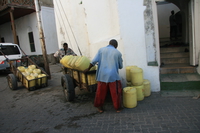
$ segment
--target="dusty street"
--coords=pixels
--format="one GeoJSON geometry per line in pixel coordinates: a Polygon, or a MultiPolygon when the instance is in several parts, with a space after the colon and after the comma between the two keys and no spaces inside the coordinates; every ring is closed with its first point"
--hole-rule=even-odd
{"type": "Polygon", "coordinates": [[[121,113],[116,113],[113,108],[111,100],[108,98],[105,104],[105,113],[99,114],[93,104],[94,94],[90,93],[80,92],[75,101],[70,103],[64,101],[64,97],[60,83],[60,80],[62,73],[59,65],[51,65],[51,79],[48,83],[48,87],[33,91],[29,91],[19,84],[19,89],[14,91],[9,89],[6,78],[5,78],[7,74],[1,73],[0,76],[0,85],[1,83],[0,92],[0,133],[68,133],[72,132],[109,133],[151,133],[200,133],[200,99],[195,100],[190,97],[163,97],[158,93],[152,93],[152,95],[139,102],[138,103],[137,107],[130,109],[125,108],[121,113]]]}

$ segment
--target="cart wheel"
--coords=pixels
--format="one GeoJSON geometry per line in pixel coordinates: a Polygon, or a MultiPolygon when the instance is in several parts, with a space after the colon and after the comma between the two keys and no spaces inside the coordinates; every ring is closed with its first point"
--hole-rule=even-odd
{"type": "Polygon", "coordinates": [[[15,75],[13,74],[8,74],[7,79],[9,88],[12,90],[16,90],[18,86],[17,83],[17,79],[15,75]]]}
{"type": "Polygon", "coordinates": [[[69,102],[74,100],[75,96],[75,92],[74,87],[73,80],[67,73],[65,76],[64,74],[61,78],[61,82],[63,89],[64,94],[66,101],[70,101],[69,102]]]}

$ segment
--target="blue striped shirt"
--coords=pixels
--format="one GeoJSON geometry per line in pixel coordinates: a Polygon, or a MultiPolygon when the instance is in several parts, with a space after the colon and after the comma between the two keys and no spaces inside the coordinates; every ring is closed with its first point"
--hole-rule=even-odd
{"type": "Polygon", "coordinates": [[[123,60],[122,59],[122,55],[114,46],[110,45],[107,46],[99,49],[96,55],[92,61],[91,60],[91,64],[96,65],[94,64],[98,63],[98,66],[96,76],[96,80],[99,81],[108,83],[109,82],[115,82],[117,80],[121,80],[120,75],[119,77],[118,69],[124,68],[123,67],[123,63],[122,65],[123,60]]]}

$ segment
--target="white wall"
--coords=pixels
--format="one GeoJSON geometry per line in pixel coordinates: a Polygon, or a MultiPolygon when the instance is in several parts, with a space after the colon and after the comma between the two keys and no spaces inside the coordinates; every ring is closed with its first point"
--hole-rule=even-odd
{"type": "Polygon", "coordinates": [[[108,40],[114,36],[118,36],[119,34],[119,26],[118,21],[116,21],[117,14],[116,5],[116,1],[114,0],[107,1],[105,0],[95,0],[97,1],[89,0],[82,0],[82,4],[80,4],[81,0],[67,0],[69,1],[62,0],[58,1],[54,0],[54,5],[56,17],[56,24],[57,28],[58,38],[59,47],[61,48],[62,46],[62,42],[67,42],[72,49],[79,55],[78,47],[80,47],[82,54],[90,58],[93,58],[95,54],[100,47],[105,46],[108,44],[108,40]]]}
{"type": "Polygon", "coordinates": [[[37,27],[37,20],[36,15],[37,14],[33,13],[29,15],[27,15],[16,20],[15,21],[16,27],[16,31],[19,38],[20,46],[24,52],[28,55],[33,55],[40,54],[42,53],[40,43],[38,37],[39,39],[39,33],[37,27]],[[28,33],[30,32],[33,32],[34,39],[35,45],[35,50],[36,50],[35,52],[31,52],[29,41],[28,33]]]}
{"type": "Polygon", "coordinates": [[[81,55],[82,52],[84,56],[89,56],[89,49],[88,45],[90,45],[88,38],[87,25],[85,21],[86,21],[86,17],[85,10],[83,4],[79,4],[80,2],[80,0],[67,0],[69,1],[63,0],[58,0],[60,1],[54,0],[54,6],[56,19],[56,23],[58,39],[58,44],[59,48],[61,48],[63,43],[64,42],[68,43],[68,46],[74,50],[77,55],[81,55]],[[81,51],[81,54],[78,49],[79,47],[81,51]]]}
{"type": "MultiPolygon", "coordinates": [[[[27,15],[25,16],[15,20],[14,22],[15,22],[16,29],[16,33],[19,39],[20,46],[24,52],[28,55],[33,55],[39,53],[41,53],[41,47],[37,45],[35,46],[36,50],[36,52],[31,52],[30,50],[30,46],[29,41],[28,32],[33,32],[34,36],[34,38],[35,44],[39,44],[39,40],[35,39],[38,38],[39,38],[38,33],[36,17],[35,13],[31,13],[33,14],[27,15]]],[[[4,37],[6,42],[11,42],[13,43],[14,41],[11,29],[11,23],[9,22],[0,26],[2,30],[0,30],[1,36],[2,37],[4,37]]]]}
{"type": "MultiPolygon", "coordinates": [[[[37,25],[37,21],[36,14],[34,13],[25,16],[15,20],[16,32],[17,35],[19,39],[20,46],[24,52],[28,55],[41,55],[42,53],[39,37],[39,33],[37,25]],[[35,52],[31,52],[30,47],[29,39],[28,34],[29,32],[33,32],[34,39],[35,45],[35,52]]],[[[45,37],[47,54],[49,54],[53,53],[58,49],[57,38],[56,30],[55,25],[55,20],[53,10],[52,8],[47,8],[42,7],[42,20],[45,37]]],[[[11,29],[11,23],[9,22],[0,26],[0,36],[5,38],[5,42],[9,42],[13,43],[14,42],[13,35],[11,29]]]]}
{"type": "Polygon", "coordinates": [[[151,83],[151,87],[152,91],[160,91],[159,70],[158,66],[147,66],[147,57],[145,39],[144,18],[144,11],[146,7],[143,6],[143,1],[133,0],[118,0],[118,5],[120,24],[120,31],[122,39],[124,43],[124,58],[126,66],[135,65],[143,69],[144,77],[144,79],[148,79],[151,83]]]}
{"type": "Polygon", "coordinates": [[[56,28],[55,18],[54,9],[49,7],[46,7],[42,6],[41,9],[41,18],[43,30],[44,32],[45,42],[47,54],[55,53],[56,50],[59,49],[58,46],[58,41],[57,37],[56,28]]]}
{"type": "Polygon", "coordinates": [[[178,7],[172,3],[167,4],[157,5],[158,18],[159,30],[159,37],[162,38],[168,38],[170,35],[170,31],[169,16],[171,15],[171,11],[174,10],[175,14],[179,11],[181,10],[178,7]]]}

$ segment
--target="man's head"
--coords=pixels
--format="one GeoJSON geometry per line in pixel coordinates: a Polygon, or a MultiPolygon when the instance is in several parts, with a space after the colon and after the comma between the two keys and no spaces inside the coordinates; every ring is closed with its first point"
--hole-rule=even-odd
{"type": "Polygon", "coordinates": [[[66,51],[68,49],[68,45],[69,44],[65,43],[64,42],[63,47],[66,51]]]}
{"type": "Polygon", "coordinates": [[[110,40],[109,45],[111,45],[115,47],[116,49],[118,47],[118,43],[115,39],[111,39],[113,40],[110,40]]]}

